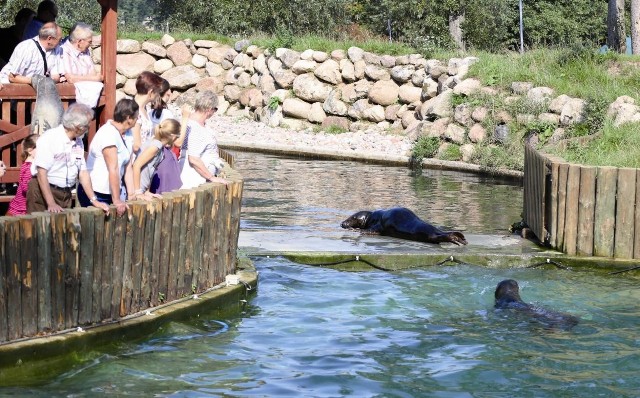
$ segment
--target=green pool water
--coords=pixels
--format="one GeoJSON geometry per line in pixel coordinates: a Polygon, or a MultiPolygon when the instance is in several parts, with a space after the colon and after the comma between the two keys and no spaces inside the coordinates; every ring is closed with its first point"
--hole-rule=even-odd
{"type": "MultiPolygon", "coordinates": [[[[274,397],[636,397],[640,392],[639,283],[639,271],[609,275],[606,270],[581,267],[565,270],[552,267],[487,267],[470,264],[433,266],[390,272],[377,270],[350,272],[298,264],[277,256],[252,257],[259,274],[258,292],[248,301],[244,312],[222,319],[205,313],[184,323],[168,323],[143,341],[118,343],[79,354],[72,366],[52,370],[52,375],[37,379],[35,386],[0,388],[0,396],[49,396],[274,397]],[[524,301],[579,317],[581,323],[569,330],[550,328],[525,315],[493,309],[495,284],[507,277],[518,280],[524,301]]],[[[523,192],[519,184],[457,173],[427,171],[419,174],[405,169],[344,162],[325,162],[238,153],[238,168],[246,175],[240,238],[244,231],[274,230],[294,241],[335,229],[340,220],[355,210],[400,205],[412,208],[435,224],[459,228],[469,234],[505,234],[509,224],[519,220],[523,192]]]]}
{"type": "Polygon", "coordinates": [[[381,271],[349,272],[300,265],[281,258],[255,258],[261,276],[258,294],[247,304],[246,312],[228,320],[198,318],[186,323],[170,323],[142,343],[118,345],[39,387],[0,389],[2,395],[71,396],[118,395],[192,397],[210,396],[409,397],[514,397],[636,396],[640,388],[640,342],[637,336],[638,316],[638,277],[631,275],[609,276],[601,271],[544,269],[502,269],[465,265],[431,267],[390,273],[381,271]],[[579,317],[581,322],[571,330],[551,329],[525,316],[493,309],[493,295],[496,284],[505,277],[519,280],[523,300],[554,310],[566,312],[579,317]]]}

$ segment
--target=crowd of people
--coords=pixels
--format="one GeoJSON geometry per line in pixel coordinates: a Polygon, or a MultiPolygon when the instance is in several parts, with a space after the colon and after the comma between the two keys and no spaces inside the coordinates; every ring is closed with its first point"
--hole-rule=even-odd
{"type": "MultiPolygon", "coordinates": [[[[116,214],[120,215],[128,210],[128,200],[153,200],[163,193],[183,188],[192,188],[206,182],[228,183],[222,175],[223,163],[219,156],[214,132],[205,122],[217,112],[218,96],[209,90],[198,93],[192,110],[186,107],[178,111],[171,111],[168,105],[171,97],[170,82],[154,73],[145,71],[136,79],[136,94],[133,99],[123,98],[115,106],[113,118],[100,127],[90,143],[86,157],[83,139],[95,115],[91,104],[82,103],[76,95],[76,102],[70,105],[63,114],[61,124],[38,135],[31,135],[22,141],[22,163],[17,191],[9,206],[8,215],[19,215],[42,211],[59,212],[72,206],[75,191],[79,205],[97,207],[108,213],[111,205],[115,206],[116,214]]],[[[100,82],[102,77],[96,70],[89,51],[93,35],[92,27],[82,22],[74,25],[66,39],[62,42],[62,29],[54,22],[58,12],[53,1],[45,0],[40,3],[37,13],[20,11],[16,17],[16,23],[21,25],[12,33],[18,36],[23,28],[23,40],[17,43],[8,61],[0,71],[0,91],[3,83],[30,83],[33,76],[44,75],[58,82],[76,83],[76,90],[79,82],[100,82]],[[37,30],[36,37],[29,37],[29,28],[37,30]]],[[[6,167],[0,160],[0,177],[5,173],[6,167]]]]}

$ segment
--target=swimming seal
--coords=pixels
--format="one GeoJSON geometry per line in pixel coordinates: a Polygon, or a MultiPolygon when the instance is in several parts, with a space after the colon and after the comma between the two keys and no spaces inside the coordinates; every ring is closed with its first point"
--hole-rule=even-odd
{"type": "Polygon", "coordinates": [[[497,309],[511,309],[529,315],[535,320],[541,323],[548,328],[558,328],[567,330],[578,324],[579,319],[572,315],[549,310],[530,304],[524,302],[519,295],[519,286],[516,280],[510,279],[499,282],[495,291],[495,303],[494,307],[497,309]]]}
{"type": "Polygon", "coordinates": [[[341,227],[347,229],[360,229],[367,233],[377,234],[421,242],[434,243],[450,242],[459,245],[466,245],[467,241],[462,233],[444,231],[420,219],[415,213],[408,209],[403,207],[398,207],[384,210],[366,211],[360,211],[354,214],[341,223],[341,227]]]}

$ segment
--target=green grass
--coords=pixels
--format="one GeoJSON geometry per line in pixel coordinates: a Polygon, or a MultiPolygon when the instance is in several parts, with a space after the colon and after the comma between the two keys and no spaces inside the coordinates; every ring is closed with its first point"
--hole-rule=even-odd
{"type": "Polygon", "coordinates": [[[604,123],[602,131],[585,145],[577,140],[569,142],[567,149],[562,150],[548,151],[562,157],[567,161],[584,164],[598,166],[607,166],[640,168],[640,162],[640,127],[637,123],[623,125],[619,127],[614,127],[610,120],[604,123]]]}
{"type": "Polygon", "coordinates": [[[636,90],[630,90],[630,87],[638,87],[640,83],[640,68],[637,57],[611,53],[597,54],[593,51],[570,49],[534,49],[522,55],[518,53],[494,54],[483,52],[475,54],[481,61],[472,66],[469,76],[477,77],[486,85],[508,89],[512,82],[527,81],[537,86],[546,86],[554,89],[557,95],[562,94],[585,99],[590,98],[602,98],[610,103],[622,95],[629,95],[637,99],[640,98],[636,90]]]}

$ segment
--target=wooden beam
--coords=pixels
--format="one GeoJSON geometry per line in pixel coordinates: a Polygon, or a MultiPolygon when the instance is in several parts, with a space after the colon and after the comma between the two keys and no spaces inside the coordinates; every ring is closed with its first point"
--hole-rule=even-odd
{"type": "Polygon", "coordinates": [[[116,93],[116,72],[117,26],[117,0],[97,0],[102,8],[102,16],[101,33],[102,37],[101,50],[101,69],[103,74],[105,103],[105,108],[101,115],[99,125],[105,124],[107,120],[112,118],[115,105],[116,93]]]}

